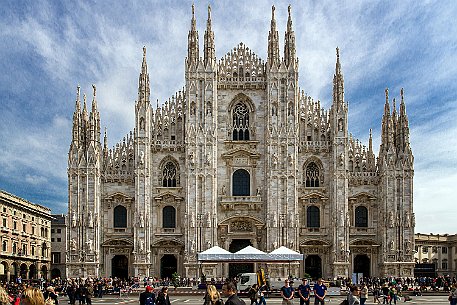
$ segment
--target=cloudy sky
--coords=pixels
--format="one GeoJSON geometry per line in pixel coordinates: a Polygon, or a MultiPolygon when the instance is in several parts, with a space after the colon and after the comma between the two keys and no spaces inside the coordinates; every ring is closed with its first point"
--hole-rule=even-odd
{"type": "MultiPolygon", "coordinates": [[[[163,102],[184,86],[184,59],[187,53],[187,34],[190,27],[192,1],[61,1],[12,1],[2,1],[0,19],[0,188],[36,203],[51,207],[54,213],[65,213],[67,206],[67,157],[71,134],[71,124],[77,85],[91,97],[91,84],[96,84],[102,128],[107,127],[110,148],[134,127],[134,101],[137,95],[137,85],[142,56],[142,47],[146,45],[151,84],[151,99],[163,102]]],[[[367,145],[369,129],[373,128],[374,146],[379,147],[385,88],[389,88],[391,98],[399,99],[401,87],[405,89],[405,100],[411,128],[411,144],[415,158],[414,208],[417,220],[416,233],[457,233],[457,82],[457,3],[451,0],[427,1],[310,1],[291,1],[293,21],[300,64],[300,88],[316,99],[320,99],[326,110],[330,105],[336,46],[340,48],[342,67],[345,79],[345,96],[349,104],[349,130],[357,138],[367,145]]],[[[220,58],[238,43],[243,42],[262,58],[266,59],[267,39],[271,16],[271,5],[275,5],[282,50],[287,17],[287,1],[195,1],[197,21],[202,49],[208,4],[212,5],[212,17],[216,43],[216,56],[220,58]]]]}

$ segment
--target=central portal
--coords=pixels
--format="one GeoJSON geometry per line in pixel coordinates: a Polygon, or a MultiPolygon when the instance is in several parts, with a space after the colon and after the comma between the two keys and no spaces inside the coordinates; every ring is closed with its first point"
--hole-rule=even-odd
{"type": "MultiPolygon", "coordinates": [[[[229,266],[229,278],[233,278],[239,274],[242,273],[253,273],[254,271],[254,264],[252,263],[230,263],[229,266]]],[[[248,246],[252,246],[251,240],[247,239],[233,239],[229,247],[229,252],[234,253],[248,246]]]]}
{"type": "Polygon", "coordinates": [[[128,277],[128,258],[124,255],[115,255],[112,260],[112,278],[116,277],[122,279],[127,279],[128,277]]]}

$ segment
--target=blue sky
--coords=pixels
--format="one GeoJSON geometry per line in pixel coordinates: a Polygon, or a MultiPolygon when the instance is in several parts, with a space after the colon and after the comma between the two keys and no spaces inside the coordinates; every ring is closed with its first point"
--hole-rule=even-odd
{"type": "MultiPolygon", "coordinates": [[[[2,1],[0,22],[0,188],[36,203],[48,206],[56,213],[65,213],[67,208],[67,157],[71,134],[71,124],[77,85],[91,97],[91,84],[96,84],[102,128],[107,127],[110,148],[134,128],[134,110],[143,44],[146,48],[151,84],[151,99],[163,102],[184,86],[184,59],[187,53],[187,34],[190,27],[192,1],[62,1],[2,1]]],[[[336,46],[340,48],[342,67],[345,79],[345,97],[349,104],[349,129],[354,136],[367,145],[369,129],[373,128],[374,148],[379,149],[381,120],[385,98],[384,89],[389,87],[390,97],[399,99],[401,87],[405,89],[405,101],[411,129],[411,144],[415,158],[414,208],[416,215],[416,233],[457,233],[457,207],[457,57],[457,3],[453,1],[290,1],[300,66],[300,87],[315,99],[319,99],[326,110],[330,105],[336,46]]],[[[241,41],[265,60],[272,5],[276,5],[276,16],[282,49],[287,17],[287,1],[195,1],[197,22],[202,50],[208,3],[212,5],[212,17],[216,43],[216,57],[220,58],[241,41]]]]}

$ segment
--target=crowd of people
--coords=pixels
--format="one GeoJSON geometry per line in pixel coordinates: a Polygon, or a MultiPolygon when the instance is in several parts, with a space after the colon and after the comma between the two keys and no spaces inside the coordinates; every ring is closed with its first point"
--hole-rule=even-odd
{"type": "MultiPolygon", "coordinates": [[[[40,280],[28,281],[18,280],[0,284],[0,305],[59,305],[59,296],[68,296],[70,305],[92,305],[92,298],[101,298],[107,294],[114,294],[120,296],[124,293],[128,293],[134,290],[141,291],[139,301],[141,305],[170,305],[168,286],[180,287],[178,286],[191,287],[196,286],[203,281],[207,284],[204,299],[204,305],[244,305],[244,301],[237,296],[236,277],[232,282],[225,279],[206,279],[181,278],[175,279],[147,277],[141,278],[133,277],[126,280],[116,278],[56,279],[49,281],[40,280]],[[222,297],[216,287],[218,282],[222,282],[222,297]],[[27,299],[33,300],[27,304],[27,299]],[[221,300],[224,296],[226,301],[221,300]]],[[[405,301],[409,300],[409,295],[421,296],[424,291],[441,291],[448,292],[450,305],[457,305],[457,278],[439,276],[435,278],[426,277],[408,278],[361,278],[358,283],[352,283],[351,279],[340,278],[330,282],[324,282],[321,278],[311,285],[306,277],[302,279],[302,283],[298,285],[290,279],[286,279],[280,291],[283,305],[292,305],[294,301],[298,299],[300,305],[319,304],[325,304],[327,292],[327,285],[347,288],[348,294],[342,304],[353,305],[364,305],[369,297],[373,296],[373,303],[395,305],[400,298],[405,301]]],[[[249,288],[248,295],[251,305],[266,305],[266,298],[268,294],[268,282],[261,285],[256,284],[249,288]]]]}

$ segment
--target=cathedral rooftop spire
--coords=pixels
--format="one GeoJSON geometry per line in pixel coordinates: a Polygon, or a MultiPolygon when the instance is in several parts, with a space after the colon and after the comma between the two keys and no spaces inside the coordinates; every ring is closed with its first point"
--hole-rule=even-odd
{"type": "Polygon", "coordinates": [[[284,59],[286,66],[289,66],[290,64],[294,64],[295,60],[296,53],[295,40],[295,35],[292,26],[291,9],[291,5],[289,5],[288,8],[288,16],[287,29],[285,33],[284,57],[284,59]]]}
{"type": "Polygon", "coordinates": [[[336,51],[336,65],[335,72],[333,80],[333,103],[338,105],[338,109],[340,109],[340,107],[344,105],[344,80],[343,75],[341,69],[340,56],[339,49],[337,46],[336,51]]]}
{"type": "Polygon", "coordinates": [[[215,51],[214,32],[212,31],[211,18],[211,8],[209,4],[208,6],[208,13],[207,26],[204,37],[204,57],[205,67],[209,64],[214,64],[216,61],[215,55],[215,51]]]}
{"type": "Polygon", "coordinates": [[[272,13],[271,26],[268,38],[268,64],[270,68],[274,65],[279,65],[279,43],[278,32],[276,28],[275,11],[275,7],[273,4],[272,9],[272,13]]]}
{"type": "Polygon", "coordinates": [[[150,92],[149,74],[148,73],[146,57],[146,48],[147,47],[143,46],[143,55],[141,71],[139,77],[138,97],[138,101],[140,101],[149,102],[150,92]]]}
{"type": "Polygon", "coordinates": [[[192,4],[192,10],[191,29],[188,35],[188,50],[187,65],[188,67],[194,64],[196,65],[199,59],[199,49],[198,36],[198,32],[196,29],[195,8],[194,4],[192,4]]]}

